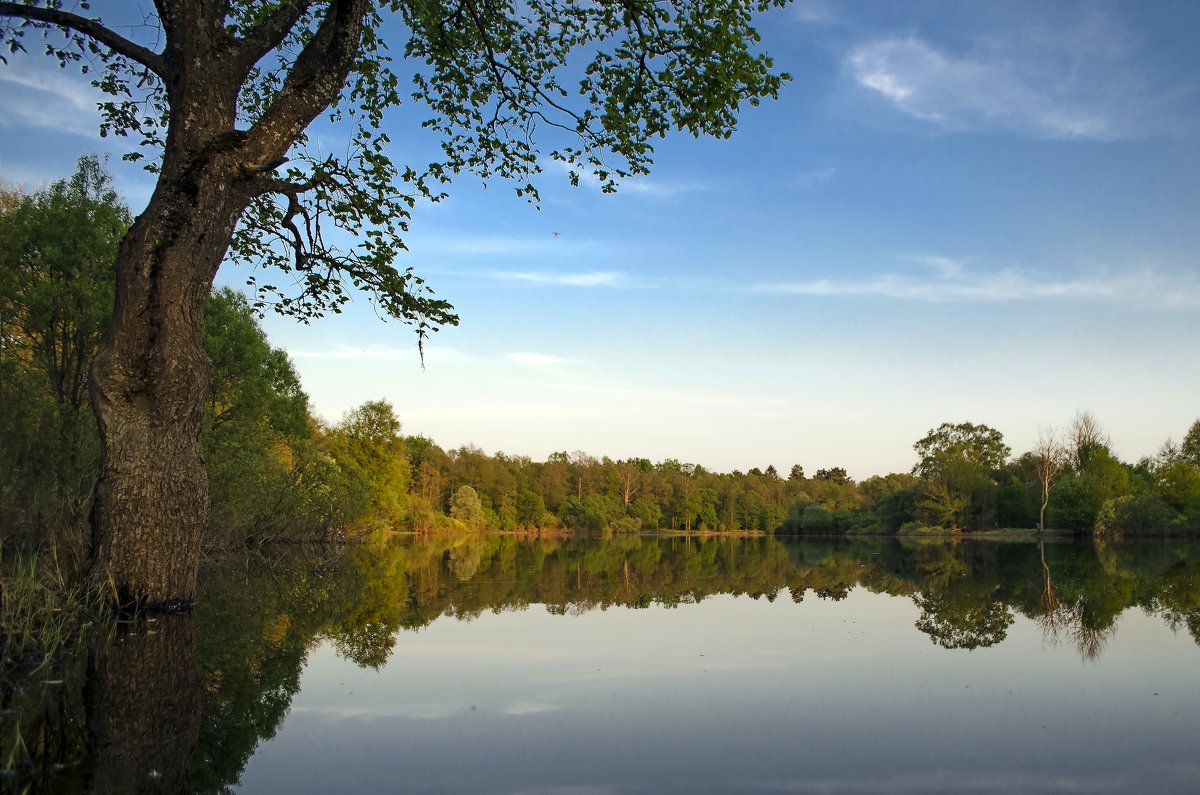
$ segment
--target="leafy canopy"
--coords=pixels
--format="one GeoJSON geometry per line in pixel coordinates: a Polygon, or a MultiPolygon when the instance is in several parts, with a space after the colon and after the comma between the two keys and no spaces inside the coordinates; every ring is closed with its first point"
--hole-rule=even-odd
{"type": "Polygon", "coordinates": [[[6,209],[0,212],[0,359],[12,358],[33,365],[43,373],[56,402],[75,408],[87,406],[87,370],[111,308],[113,287],[112,265],[120,241],[130,225],[129,213],[119,200],[103,163],[94,154],[80,158],[73,175],[31,195],[6,192],[6,209]]]}
{"type": "Polygon", "coordinates": [[[598,0],[431,0],[376,2],[365,0],[158,0],[136,27],[140,44],[105,26],[80,2],[77,13],[65,11],[61,0],[0,1],[0,47],[21,51],[29,29],[45,32],[47,53],[65,65],[78,63],[105,94],[101,135],[131,137],[137,144],[126,156],[157,172],[171,148],[185,90],[172,81],[235,79],[236,108],[225,136],[211,144],[233,146],[275,120],[312,68],[310,45],[328,30],[353,32],[360,39],[352,69],[327,115],[348,132],[345,152],[329,154],[300,128],[281,162],[251,165],[263,171],[230,247],[229,259],[263,269],[250,277],[258,304],[305,320],[343,307],[351,288],[364,291],[384,314],[416,324],[419,335],[458,320],[449,303],[436,298],[420,276],[395,265],[415,202],[444,198],[444,186],[462,172],[510,181],[518,195],[537,202],[535,180],[549,161],[562,164],[574,185],[586,176],[611,193],[622,178],[647,172],[653,159],[653,140],[673,130],[726,138],[734,131],[739,106],[775,97],[788,75],[775,72],[770,57],[755,50],[760,40],[752,18],[787,0],[598,0]],[[389,114],[411,101],[418,115],[411,125],[433,132],[440,144],[440,157],[429,163],[400,163],[388,131],[389,114]],[[210,60],[215,68],[195,70],[176,62],[183,55],[210,60]]]}
{"type": "Polygon", "coordinates": [[[1000,432],[985,425],[965,422],[956,424],[944,423],[913,445],[919,459],[913,470],[914,474],[931,479],[945,476],[948,470],[959,464],[975,465],[991,471],[1002,467],[1011,450],[1003,441],[1003,436],[1000,432]]]}

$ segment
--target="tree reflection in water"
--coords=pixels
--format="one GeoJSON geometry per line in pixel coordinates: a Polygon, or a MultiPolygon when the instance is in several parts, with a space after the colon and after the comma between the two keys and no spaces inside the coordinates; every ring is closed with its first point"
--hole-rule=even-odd
{"type": "Polygon", "coordinates": [[[1083,659],[1095,659],[1116,630],[1118,615],[1133,607],[1158,615],[1175,631],[1186,631],[1200,645],[1200,545],[1180,542],[1131,545],[1060,542],[1007,543],[880,539],[779,540],[771,537],[731,538],[636,537],[531,539],[482,535],[462,538],[426,538],[352,549],[344,555],[302,553],[244,566],[220,565],[205,573],[203,596],[194,615],[164,616],[116,626],[91,641],[86,665],[64,666],[64,683],[27,697],[4,714],[4,736],[22,737],[23,751],[4,750],[33,789],[61,791],[221,791],[236,784],[259,743],[275,734],[288,711],[310,650],[325,641],[360,666],[376,668],[386,663],[398,632],[420,628],[445,615],[467,621],[483,613],[543,605],[552,613],[575,614],[602,608],[688,605],[720,593],[774,599],[783,589],[798,604],[808,596],[839,601],[856,588],[911,599],[920,610],[915,627],[945,649],[973,649],[1001,643],[1018,615],[1036,622],[1051,642],[1072,645],[1083,659]]]}
{"type": "Polygon", "coordinates": [[[90,653],[85,691],[89,745],[89,791],[103,793],[146,792],[178,793],[191,791],[190,760],[196,748],[201,724],[203,693],[197,667],[196,620],[190,613],[141,618],[113,625],[105,637],[95,640],[90,653]]]}

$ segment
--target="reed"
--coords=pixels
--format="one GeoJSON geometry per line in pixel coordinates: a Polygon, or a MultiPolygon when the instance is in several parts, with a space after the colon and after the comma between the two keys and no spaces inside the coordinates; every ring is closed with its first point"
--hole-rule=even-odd
{"type": "Polygon", "coordinates": [[[38,669],[48,664],[64,649],[81,627],[104,609],[102,601],[90,594],[77,579],[68,575],[54,550],[45,553],[21,550],[7,551],[0,546],[0,666],[7,675],[38,669]]]}

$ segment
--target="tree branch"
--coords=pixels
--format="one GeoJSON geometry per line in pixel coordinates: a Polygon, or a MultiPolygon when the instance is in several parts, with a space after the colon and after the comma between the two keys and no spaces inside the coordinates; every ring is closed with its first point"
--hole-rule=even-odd
{"type": "Polygon", "coordinates": [[[467,1],[460,9],[465,8],[485,48],[487,64],[494,77],[498,92],[509,107],[518,113],[525,113],[539,118],[548,125],[569,132],[582,134],[582,119],[578,114],[555,101],[542,87],[498,56],[487,27],[473,2],[467,1]],[[535,107],[528,107],[519,99],[512,94],[505,79],[506,74],[512,77],[516,84],[522,85],[551,107],[573,120],[577,124],[574,129],[551,119],[535,107]]]}
{"type": "Polygon", "coordinates": [[[317,185],[312,179],[302,183],[294,182],[284,179],[263,177],[254,183],[255,195],[276,194],[291,197],[310,191],[317,185]]]}
{"type": "Polygon", "coordinates": [[[312,6],[314,0],[293,0],[284,3],[244,36],[240,41],[238,58],[240,71],[247,71],[268,53],[280,44],[292,28],[312,6]]]}
{"type": "Polygon", "coordinates": [[[300,53],[271,106],[247,133],[246,152],[256,159],[280,156],[317,115],[337,98],[355,61],[360,43],[365,18],[371,5],[366,0],[332,0],[315,34],[300,53]]]}
{"type": "Polygon", "coordinates": [[[96,20],[54,8],[24,5],[12,2],[0,2],[0,16],[21,18],[29,21],[54,25],[86,35],[107,47],[115,53],[128,58],[142,65],[161,78],[166,80],[166,65],[160,55],[119,35],[96,20]]]}

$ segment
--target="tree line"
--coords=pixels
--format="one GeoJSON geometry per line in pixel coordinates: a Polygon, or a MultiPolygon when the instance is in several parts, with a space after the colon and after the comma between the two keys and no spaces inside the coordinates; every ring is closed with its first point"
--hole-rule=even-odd
{"type": "MultiPolygon", "coordinates": [[[[613,532],[775,532],[801,534],[925,534],[1033,527],[1078,533],[1171,534],[1200,532],[1200,419],[1187,429],[1182,440],[1134,463],[1119,461],[1095,416],[1081,412],[1064,431],[1042,433],[1036,448],[1014,456],[999,431],[977,423],[944,423],[914,444],[917,462],[912,470],[854,481],[837,465],[808,474],[798,463],[783,474],[773,466],[723,473],[674,459],[610,458],[563,450],[542,461],[465,446],[448,450],[421,436],[405,436],[391,403],[366,401],[332,425],[314,415],[287,352],[271,347],[248,299],[225,287],[209,295],[203,323],[204,346],[213,368],[204,403],[202,447],[213,502],[204,541],[211,546],[290,540],[326,540],[379,530],[454,532],[481,530],[613,532]]],[[[97,476],[101,444],[92,415],[88,371],[111,307],[115,250],[131,221],[99,159],[85,156],[73,176],[34,193],[0,190],[0,452],[6,465],[0,492],[0,519],[9,537],[35,542],[51,537],[84,558],[83,541],[97,476]]]]}
{"type": "MultiPolygon", "coordinates": [[[[996,429],[970,423],[945,423],[914,444],[918,460],[911,472],[873,476],[857,483],[840,467],[823,468],[810,475],[797,463],[784,475],[773,466],[723,473],[673,459],[653,462],[645,458],[615,459],[562,451],[542,461],[499,453],[491,456],[470,445],[447,451],[424,437],[403,437],[403,449],[408,461],[407,513],[400,520],[405,529],[432,531],[490,528],[506,530],[559,528],[575,531],[623,533],[662,530],[690,533],[752,531],[815,535],[840,534],[935,534],[1025,528],[1111,535],[1164,535],[1200,533],[1200,419],[1187,430],[1182,446],[1167,442],[1157,454],[1132,464],[1118,460],[1093,415],[1084,412],[1062,434],[1044,435],[1050,442],[1014,457],[996,429]]],[[[387,404],[371,403],[361,408],[391,416],[387,404]]]]}

